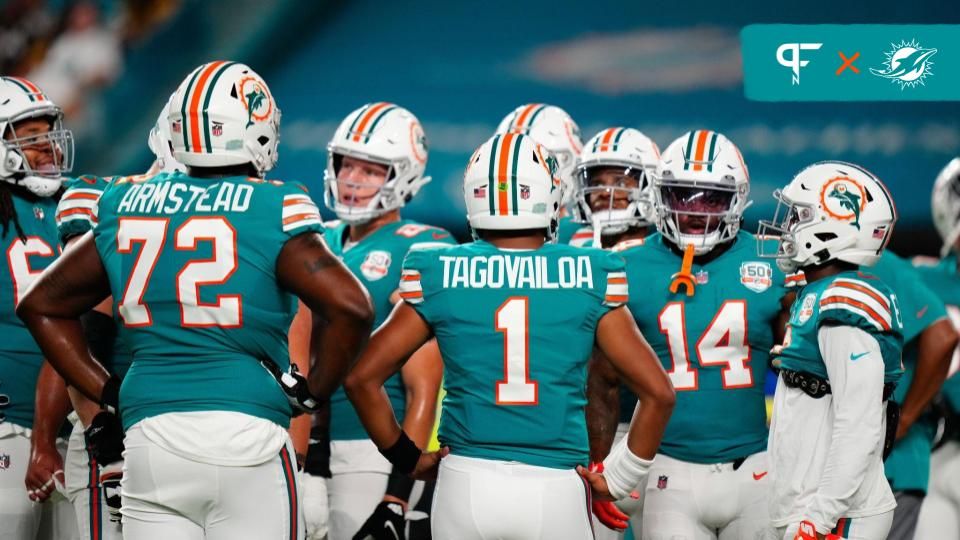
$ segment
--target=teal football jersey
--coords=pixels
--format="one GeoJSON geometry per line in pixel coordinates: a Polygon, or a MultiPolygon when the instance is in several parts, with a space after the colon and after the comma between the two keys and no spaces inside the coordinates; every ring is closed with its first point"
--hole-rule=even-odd
{"type": "Polygon", "coordinates": [[[741,231],[727,251],[703,265],[694,264],[691,270],[697,283],[694,296],[687,297],[683,288],[672,294],[669,290],[673,275],[681,270],[682,257],[659,233],[647,238],[645,244],[623,250],[631,289],[629,306],[641,331],[661,361],[676,390],[676,403],[658,452],[680,460],[697,463],[718,463],[732,461],[764,450],[767,444],[764,381],[768,368],[769,352],[774,340],[773,327],[781,308],[781,299],[786,292],[786,277],[772,262],[757,259],[756,240],[752,234],[741,231]]]}
{"type": "MultiPolygon", "coordinates": [[[[952,252],[934,265],[918,265],[917,269],[926,284],[945,304],[953,322],[960,329],[960,274],[958,274],[958,259],[956,253],[952,252]]],[[[960,377],[955,372],[944,384],[941,391],[946,400],[954,411],[960,411],[960,377]]]]}
{"type": "MultiPolygon", "coordinates": [[[[6,406],[0,405],[0,420],[31,429],[33,421],[36,384],[43,357],[39,348],[32,336],[15,313],[15,307],[30,286],[45,268],[51,264],[59,254],[55,221],[56,198],[27,198],[14,193],[11,198],[26,241],[20,239],[12,221],[2,233],[2,249],[6,260],[0,267],[1,282],[0,287],[0,303],[3,307],[0,320],[0,404],[5,401],[2,396],[6,396],[10,403],[6,406]]],[[[5,186],[0,189],[11,189],[5,186]]]]}
{"type": "MultiPolygon", "coordinates": [[[[333,222],[326,228],[325,239],[332,252],[337,255],[366,288],[370,294],[375,311],[375,328],[384,321],[393,309],[393,303],[390,298],[397,289],[404,257],[413,245],[448,245],[456,243],[450,233],[442,229],[424,225],[408,220],[401,220],[383,226],[356,244],[348,245],[348,227],[346,223],[333,222]]],[[[340,386],[331,397],[331,423],[330,430],[332,440],[356,440],[369,438],[353,407],[340,386]]],[[[406,404],[406,391],[399,373],[388,379],[384,386],[399,420],[403,420],[406,404]]]]}
{"type": "Polygon", "coordinates": [[[403,298],[414,307],[434,331],[444,362],[446,393],[438,438],[457,455],[564,469],[588,463],[588,444],[584,412],[587,364],[593,348],[597,324],[605,312],[627,301],[627,287],[622,258],[616,254],[593,249],[550,244],[535,250],[501,250],[485,241],[447,248],[411,250],[405,260],[400,290],[403,298]]]}
{"type": "Polygon", "coordinates": [[[574,221],[572,216],[566,215],[559,219],[557,234],[556,239],[558,244],[569,244],[572,238],[584,225],[574,221]]]}
{"type": "MultiPolygon", "coordinates": [[[[57,207],[56,214],[56,223],[60,242],[64,247],[71,238],[83,235],[96,226],[99,198],[112,179],[88,175],[83,175],[66,182],[66,189],[57,207]]],[[[123,378],[132,363],[132,354],[121,334],[123,327],[118,324],[118,331],[113,347],[113,357],[109,359],[100,359],[109,372],[123,378]]]]}
{"type": "Polygon", "coordinates": [[[109,278],[116,312],[124,328],[124,336],[136,360],[122,382],[120,404],[125,428],[144,418],[171,412],[204,411],[234,411],[270,420],[286,428],[292,411],[280,386],[259,362],[268,359],[284,370],[289,367],[288,330],[298,305],[295,297],[277,284],[275,269],[277,256],[288,238],[307,232],[323,233],[317,206],[299,185],[239,177],[204,179],[177,173],[115,180],[101,195],[94,239],[109,278]]]}
{"type": "Polygon", "coordinates": [[[827,324],[857,327],[869,333],[878,341],[885,366],[885,382],[897,383],[902,373],[903,324],[898,301],[890,288],[875,276],[857,271],[846,271],[808,284],[800,290],[792,306],[784,346],[779,356],[781,368],[810,373],[824,379],[829,379],[820,351],[818,339],[818,330],[821,325],[827,324]]]}
{"type": "MultiPolygon", "coordinates": [[[[919,274],[909,263],[890,251],[884,251],[878,263],[869,270],[871,274],[875,275],[895,293],[902,316],[904,345],[903,354],[904,372],[896,388],[893,399],[902,404],[913,378],[918,357],[917,338],[929,326],[947,316],[944,304],[923,282],[919,274]]],[[[885,473],[894,491],[912,489],[926,492],[929,480],[930,460],[932,445],[932,435],[936,427],[922,417],[911,426],[905,437],[898,441],[884,463],[885,473]]]]}

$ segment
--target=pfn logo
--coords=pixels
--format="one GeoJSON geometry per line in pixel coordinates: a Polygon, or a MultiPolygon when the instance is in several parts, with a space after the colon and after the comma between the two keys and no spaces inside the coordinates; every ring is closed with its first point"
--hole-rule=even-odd
{"type": "Polygon", "coordinates": [[[800,69],[808,64],[810,60],[801,60],[801,50],[817,50],[821,48],[822,43],[784,43],[779,46],[776,54],[778,63],[783,66],[789,68],[793,71],[792,84],[799,85],[800,81],[800,69]],[[788,59],[787,56],[788,51],[790,55],[788,59]]]}

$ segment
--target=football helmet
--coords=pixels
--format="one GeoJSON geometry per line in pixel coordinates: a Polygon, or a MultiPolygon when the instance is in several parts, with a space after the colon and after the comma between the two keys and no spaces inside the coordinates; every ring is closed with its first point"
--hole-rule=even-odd
{"type": "Polygon", "coordinates": [[[932,193],[931,207],[934,225],[943,242],[943,246],[941,250],[941,256],[945,256],[953,247],[960,235],[960,156],[950,161],[941,171],[936,178],[932,193]]]}
{"type": "Polygon", "coordinates": [[[0,180],[17,185],[21,185],[36,195],[42,197],[52,196],[62,187],[63,174],[72,171],[74,153],[73,138],[71,131],[63,127],[63,112],[34,84],[26,79],[15,77],[0,77],[0,180]],[[16,133],[15,123],[36,118],[47,119],[51,125],[48,132],[37,134],[16,133]],[[32,167],[25,151],[35,151],[49,156],[51,162],[32,167]]]}
{"type": "Polygon", "coordinates": [[[155,156],[157,169],[160,172],[171,172],[175,171],[186,172],[186,167],[174,158],[172,152],[172,140],[168,118],[173,95],[166,102],[159,115],[156,123],[148,135],[148,147],[155,156]]]}
{"type": "Polygon", "coordinates": [[[744,211],[749,205],[749,173],[738,148],[722,134],[708,130],[696,130],[687,133],[672,142],[661,155],[653,181],[653,191],[657,230],[667,239],[681,249],[693,244],[695,255],[705,254],[721,243],[733,240],[739,231],[744,211]],[[701,230],[689,233],[691,228],[701,230]],[[688,222],[687,227],[680,222],[688,222]]]}
{"type": "Polygon", "coordinates": [[[467,217],[472,229],[501,230],[547,229],[548,241],[555,238],[562,198],[563,182],[556,176],[556,162],[548,157],[548,151],[532,138],[521,133],[511,132],[495,135],[478,148],[471,157],[465,172],[463,186],[467,217]]]}
{"type": "Polygon", "coordinates": [[[832,260],[838,260],[861,266],[873,266],[891,238],[897,215],[893,200],[888,190],[876,176],[859,166],[841,161],[827,161],[814,164],[800,171],[786,187],[773,193],[778,202],[773,220],[760,222],[759,235],[762,239],[768,236],[780,237],[774,254],[764,248],[773,244],[758,241],[758,254],[762,257],[775,258],[778,266],[785,272],[792,273],[806,266],[822,264],[832,260]]]}
{"type": "Polygon", "coordinates": [[[575,182],[574,175],[578,157],[583,147],[579,127],[563,109],[551,105],[535,103],[520,106],[503,118],[497,129],[496,133],[518,132],[532,137],[537,142],[546,148],[557,161],[558,176],[564,184],[564,205],[570,204],[575,192],[575,182]]]}
{"type": "Polygon", "coordinates": [[[653,141],[636,129],[617,127],[603,129],[586,143],[576,168],[576,191],[574,201],[574,217],[578,222],[591,224],[594,231],[604,235],[620,234],[630,227],[643,227],[651,224],[654,219],[653,203],[650,192],[651,181],[659,159],[659,149],[653,141]],[[598,174],[615,170],[616,184],[604,183],[598,174]],[[606,207],[593,209],[590,200],[595,198],[606,207]]]}
{"type": "Polygon", "coordinates": [[[281,113],[267,85],[259,75],[246,65],[236,62],[216,61],[199,66],[186,77],[172,96],[168,114],[174,158],[184,165],[198,167],[220,167],[250,163],[261,177],[277,163],[281,113]]]}
{"type": "Polygon", "coordinates": [[[428,154],[428,144],[420,122],[409,110],[390,103],[378,102],[365,105],[353,111],[341,122],[328,146],[328,157],[325,175],[324,204],[335,213],[342,221],[353,224],[363,223],[383,214],[402,207],[414,197],[421,188],[432,179],[424,175],[428,154]],[[378,188],[377,192],[365,206],[353,205],[341,200],[337,177],[344,156],[388,166],[386,181],[382,186],[352,183],[353,188],[378,188]]]}

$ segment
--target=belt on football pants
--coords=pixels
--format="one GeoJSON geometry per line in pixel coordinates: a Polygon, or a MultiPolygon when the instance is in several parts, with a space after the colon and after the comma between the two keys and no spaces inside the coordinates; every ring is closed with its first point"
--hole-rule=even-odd
{"type": "MultiPolygon", "coordinates": [[[[814,399],[818,399],[832,392],[829,381],[810,373],[781,368],[780,372],[785,384],[789,387],[799,389],[814,399]]],[[[898,403],[890,399],[896,387],[895,383],[889,382],[884,384],[882,398],[886,405],[885,411],[886,417],[886,430],[883,449],[883,461],[888,457],[893,448],[900,416],[900,407],[898,403]]]]}

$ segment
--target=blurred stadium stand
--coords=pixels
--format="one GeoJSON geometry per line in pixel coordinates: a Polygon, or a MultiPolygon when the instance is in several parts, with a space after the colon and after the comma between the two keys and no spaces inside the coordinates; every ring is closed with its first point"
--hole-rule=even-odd
{"type": "MultiPolygon", "coordinates": [[[[500,0],[482,3],[423,0],[418,2],[252,1],[153,0],[120,2],[50,2],[14,0],[1,9],[28,8],[20,23],[0,25],[0,43],[26,43],[22,60],[3,58],[4,69],[25,73],[43,63],[45,51],[70,28],[68,14],[76,4],[95,4],[100,28],[111,32],[122,51],[122,69],[87,86],[81,106],[69,118],[78,135],[78,172],[137,173],[149,165],[146,135],[164,101],[190,67],[211,59],[228,58],[247,62],[267,79],[283,112],[280,164],[271,177],[304,181],[320,202],[327,141],[342,116],[367,101],[392,101],[411,109],[423,121],[431,149],[428,171],[435,179],[410,206],[409,215],[466,234],[459,180],[469,154],[513,107],[526,102],[548,102],[565,108],[580,125],[585,139],[609,124],[641,128],[663,147],[686,130],[707,126],[725,133],[741,147],[751,173],[753,206],[747,211],[747,230],[755,229],[755,220],[772,212],[771,192],[804,166],[820,159],[843,159],[865,165],[889,184],[902,217],[892,246],[901,254],[934,253],[940,245],[929,220],[929,191],[936,173],[951,157],[960,154],[960,103],[755,103],[743,98],[738,32],[749,23],[960,23],[960,12],[948,2],[810,2],[788,5],[749,0],[735,5],[697,0],[662,14],[645,3],[596,0],[588,4],[530,0],[521,4],[500,0]]],[[[863,51],[858,66],[865,68],[884,51],[863,51]]],[[[824,51],[823,62],[841,62],[835,51],[824,51]]],[[[911,36],[890,36],[894,42],[911,36]]]]}

